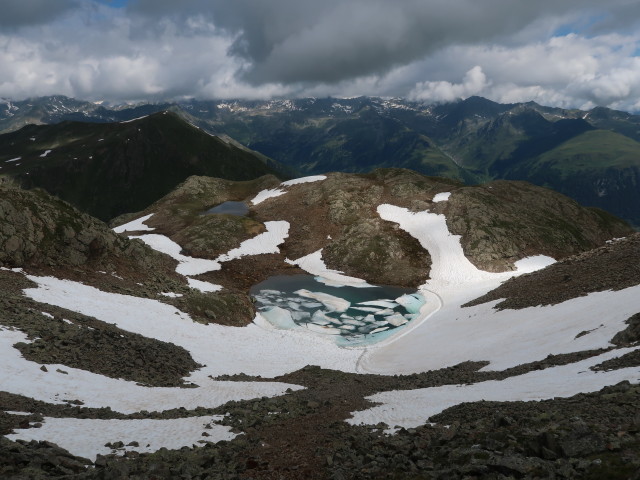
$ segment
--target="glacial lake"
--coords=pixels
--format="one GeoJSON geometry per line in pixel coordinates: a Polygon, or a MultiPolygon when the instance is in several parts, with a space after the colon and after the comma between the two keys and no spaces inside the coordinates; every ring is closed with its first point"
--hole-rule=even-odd
{"type": "Polygon", "coordinates": [[[245,203],[236,201],[226,201],[216,206],[211,208],[202,214],[204,215],[211,214],[224,214],[240,216],[245,216],[249,211],[249,209],[245,203]]]}
{"type": "Polygon", "coordinates": [[[335,336],[336,342],[344,346],[351,346],[372,344],[390,336],[416,317],[425,301],[424,297],[414,289],[389,286],[378,286],[362,287],[326,285],[311,275],[300,274],[273,276],[251,288],[250,293],[261,316],[277,329],[305,328],[316,333],[335,336]]]}

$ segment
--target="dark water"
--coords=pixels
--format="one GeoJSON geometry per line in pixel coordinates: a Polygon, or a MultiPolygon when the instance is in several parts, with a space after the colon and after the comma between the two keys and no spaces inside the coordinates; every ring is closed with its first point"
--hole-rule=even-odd
{"type": "Polygon", "coordinates": [[[293,328],[297,325],[317,332],[335,335],[351,343],[366,339],[366,343],[373,343],[389,336],[395,329],[400,328],[414,318],[419,308],[424,302],[424,298],[413,289],[390,286],[375,286],[360,288],[349,286],[329,286],[317,280],[313,275],[273,276],[251,288],[250,293],[254,300],[257,308],[270,323],[278,328],[293,328]],[[349,308],[335,308],[335,302],[312,297],[316,293],[327,294],[350,303],[349,308]],[[376,305],[362,305],[362,302],[382,302],[376,305]],[[280,309],[286,310],[289,314],[284,314],[280,309]],[[305,290],[312,293],[299,292],[305,290]]]}
{"type": "Polygon", "coordinates": [[[249,210],[246,204],[242,202],[232,201],[228,201],[220,204],[210,209],[202,214],[226,214],[240,216],[245,216],[249,210]]]}

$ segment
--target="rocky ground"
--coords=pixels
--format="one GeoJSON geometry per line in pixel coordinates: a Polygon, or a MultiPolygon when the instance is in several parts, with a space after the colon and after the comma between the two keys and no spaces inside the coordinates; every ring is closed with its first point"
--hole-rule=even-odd
{"type": "MultiPolygon", "coordinates": [[[[477,372],[478,364],[466,364],[425,374],[400,377],[362,376],[308,367],[278,379],[305,385],[307,389],[280,397],[228,403],[213,412],[229,413],[224,422],[243,434],[232,441],[173,451],[164,449],[152,454],[127,453],[124,457],[100,456],[88,470],[84,460],[72,457],[51,444],[44,442],[11,442],[0,440],[0,475],[4,478],[141,478],[313,479],[390,478],[406,479],[519,478],[545,478],[638,479],[640,470],[640,387],[623,383],[596,393],[539,402],[477,402],[456,406],[433,418],[434,424],[400,431],[391,437],[383,432],[386,426],[354,427],[344,422],[350,412],[368,406],[364,397],[378,390],[471,382],[510,375],[477,372]]],[[[35,412],[28,417],[0,414],[0,425],[4,430],[38,421],[42,414],[102,418],[116,418],[112,412],[94,411],[77,406],[48,406],[14,396],[2,395],[0,405],[4,409],[28,409],[35,412]]],[[[552,359],[545,365],[535,364],[519,367],[530,370],[544,368],[555,363],[552,359]]],[[[164,414],[170,416],[195,414],[184,411],[164,414]]]]}
{"type": "Polygon", "coordinates": [[[498,288],[471,302],[467,305],[475,305],[494,300],[504,299],[495,306],[500,309],[517,309],[541,305],[553,305],[569,299],[587,295],[592,292],[623,289],[637,284],[640,277],[640,234],[635,233],[625,238],[608,243],[603,246],[565,259],[542,270],[510,279],[498,288]]]}
{"type": "MultiPolygon", "coordinates": [[[[376,283],[417,286],[427,278],[432,259],[415,239],[377,215],[375,206],[386,202],[416,211],[428,208],[448,216],[449,229],[461,236],[466,255],[477,265],[494,270],[510,269],[521,256],[544,253],[565,260],[543,271],[513,279],[473,303],[505,298],[498,308],[516,308],[555,303],[591,292],[622,288],[639,283],[640,234],[582,253],[613,238],[631,233],[625,224],[537,187],[522,187],[517,195],[507,181],[474,188],[401,170],[385,170],[366,175],[331,174],[326,181],[291,186],[286,194],[252,207],[247,217],[201,216],[208,208],[228,200],[249,201],[258,191],[280,185],[275,176],[239,183],[194,176],[143,212],[115,219],[114,225],[154,212],[146,225],[184,245],[183,254],[213,258],[262,231],[266,220],[287,220],[292,226],[280,253],[228,261],[223,269],[197,277],[226,287],[221,293],[205,294],[187,288],[185,278],[175,273],[176,262],[112,231],[103,224],[42,193],[3,189],[0,206],[0,265],[84,282],[107,291],[157,299],[175,305],[198,321],[240,326],[250,322],[254,312],[247,288],[272,274],[301,273],[299,269],[283,262],[322,249],[327,265],[376,283]],[[435,193],[452,192],[449,202],[433,203],[435,193]],[[183,295],[175,298],[161,296],[164,291],[183,295]]],[[[223,421],[241,435],[232,441],[156,453],[118,455],[121,444],[110,444],[114,455],[98,457],[94,465],[47,442],[13,442],[0,437],[0,478],[116,478],[325,479],[492,479],[535,478],[640,479],[640,386],[623,383],[595,393],[538,402],[477,402],[458,405],[431,419],[434,423],[388,435],[383,430],[394,425],[352,426],[345,422],[352,412],[372,406],[366,397],[376,392],[495,380],[574,362],[603,352],[591,351],[555,356],[500,372],[479,371],[486,363],[469,362],[441,370],[406,376],[354,375],[310,366],[275,379],[307,387],[280,397],[231,402],[216,409],[141,412],[128,416],[106,409],[91,409],[70,398],[67,404],[55,405],[0,391],[0,436],[15,428],[37,428],[44,416],[90,418],[172,418],[209,414],[228,414],[223,421]]],[[[34,342],[16,346],[27,359],[44,364],[53,362],[147,385],[192,387],[181,379],[198,366],[186,351],[174,345],[133,334],[90,317],[28,299],[21,292],[35,285],[21,274],[0,269],[0,325],[24,331],[34,342]]],[[[629,327],[611,340],[618,345],[633,345],[640,341],[639,313],[628,320],[629,327]]],[[[640,365],[637,351],[594,368],[615,369],[640,365]]],[[[268,380],[238,375],[225,380],[268,380]]]]}

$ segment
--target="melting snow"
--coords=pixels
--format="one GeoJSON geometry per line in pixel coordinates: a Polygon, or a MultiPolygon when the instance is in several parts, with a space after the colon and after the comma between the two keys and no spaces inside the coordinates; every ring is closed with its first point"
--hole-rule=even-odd
{"type": "Polygon", "coordinates": [[[219,416],[208,416],[158,420],[154,419],[113,420],[93,419],[59,418],[45,417],[42,427],[19,430],[15,434],[7,435],[10,440],[43,441],[50,441],[67,450],[74,455],[92,460],[99,454],[106,455],[114,451],[104,444],[121,441],[126,445],[136,441],[140,446],[126,446],[117,450],[117,453],[122,454],[126,451],[135,451],[140,453],[153,452],[163,447],[170,449],[178,449],[182,447],[233,439],[236,435],[230,432],[230,427],[214,424],[223,418],[219,416]],[[207,437],[202,436],[203,431],[207,433],[207,437]]]}
{"type": "Polygon", "coordinates": [[[152,231],[156,229],[147,226],[143,223],[153,216],[153,213],[134,220],[127,223],[114,228],[114,232],[119,233],[123,233],[127,231],[152,231]]]}
{"type": "Polygon", "coordinates": [[[354,413],[352,418],[346,421],[352,424],[376,424],[381,421],[387,423],[393,431],[396,426],[408,428],[424,424],[433,416],[438,414],[448,408],[465,402],[486,401],[526,401],[550,399],[556,397],[569,397],[577,394],[597,391],[606,386],[613,385],[625,380],[635,383],[640,382],[640,367],[633,367],[603,372],[590,370],[590,368],[606,360],[623,355],[640,347],[610,351],[604,354],[571,364],[539,370],[497,381],[490,381],[467,385],[452,385],[412,390],[383,392],[367,397],[373,402],[382,404],[367,410],[354,413]]]}
{"type": "Polygon", "coordinates": [[[640,285],[615,292],[601,292],[573,299],[554,306],[498,311],[493,308],[496,302],[465,308],[460,306],[482,295],[514,275],[531,271],[554,262],[548,257],[538,256],[516,262],[517,272],[491,273],[478,270],[464,255],[458,236],[449,234],[444,216],[428,212],[412,213],[405,209],[388,205],[382,205],[377,209],[383,219],[397,222],[402,228],[413,236],[430,252],[432,259],[431,278],[421,289],[428,301],[421,311],[421,319],[414,321],[390,342],[378,348],[367,351],[360,362],[360,369],[365,372],[394,374],[419,372],[451,366],[464,361],[490,361],[485,369],[498,370],[543,359],[550,354],[560,354],[607,347],[614,334],[623,329],[625,320],[640,310],[640,285]],[[597,329],[587,335],[575,338],[581,331],[597,329]]]}
{"type": "Polygon", "coordinates": [[[237,259],[243,256],[275,253],[279,253],[279,247],[285,240],[288,236],[289,227],[289,223],[285,221],[269,221],[264,224],[267,230],[253,238],[243,241],[239,247],[231,250],[227,253],[218,257],[217,261],[224,262],[237,259]]]}
{"type": "Polygon", "coordinates": [[[190,288],[196,289],[204,293],[215,292],[222,290],[222,286],[208,282],[195,279],[191,278],[187,278],[188,284],[190,288]]]}
{"type": "Polygon", "coordinates": [[[310,176],[298,178],[286,181],[281,184],[283,186],[290,186],[298,184],[309,183],[325,180],[327,177],[324,175],[318,175],[314,176],[310,176]]]}
{"type": "Polygon", "coordinates": [[[16,162],[16,161],[20,161],[22,157],[18,157],[8,160],[6,160],[5,163],[16,162]]]}
{"type": "MultiPolygon", "coordinates": [[[[93,317],[108,323],[115,323],[119,328],[178,345],[189,351],[196,362],[208,366],[195,372],[187,380],[197,384],[210,382],[206,375],[243,374],[271,377],[294,371],[308,364],[318,365],[327,368],[353,372],[360,351],[341,349],[330,341],[310,335],[301,330],[273,331],[269,333],[255,324],[240,328],[213,324],[203,325],[195,322],[186,314],[172,306],[155,300],[105,292],[80,283],[48,277],[28,276],[31,280],[38,284],[38,288],[26,289],[25,294],[34,300],[58,306],[93,317]]],[[[183,398],[197,389],[179,389],[183,398]]],[[[163,389],[145,389],[150,392],[163,389]]]]}
{"type": "Polygon", "coordinates": [[[439,193],[434,196],[432,201],[435,203],[446,201],[448,201],[450,196],[451,196],[451,192],[443,192],[439,193]]]}
{"type": "MultiPolygon", "coordinates": [[[[148,115],[144,115],[144,116],[139,117],[124,121],[119,122],[123,124],[125,123],[128,123],[143,119],[147,117],[148,117],[148,115]]],[[[167,113],[165,112],[164,112],[165,114],[167,113]]]]}
{"type": "Polygon", "coordinates": [[[131,236],[132,239],[138,238],[155,250],[165,253],[179,262],[175,271],[185,276],[202,274],[211,271],[220,270],[221,267],[218,261],[187,256],[180,253],[182,249],[180,245],[163,235],[153,234],[148,234],[140,236],[131,236]]]}
{"type": "Polygon", "coordinates": [[[296,265],[307,272],[318,277],[317,280],[327,285],[337,286],[372,287],[367,282],[361,279],[344,275],[340,271],[332,270],[327,267],[322,259],[322,249],[295,260],[285,259],[288,264],[296,265]]]}
{"type": "Polygon", "coordinates": [[[252,201],[252,205],[256,205],[268,199],[280,196],[287,192],[281,188],[299,184],[315,182],[327,179],[327,177],[323,175],[318,175],[316,176],[311,176],[303,177],[286,181],[281,183],[279,188],[271,189],[267,189],[263,190],[256,195],[252,201]]]}
{"type": "Polygon", "coordinates": [[[47,157],[50,152],[52,152],[52,150],[45,150],[45,152],[44,152],[39,156],[42,157],[47,157]]]}
{"type": "MultiPolygon", "coordinates": [[[[29,342],[26,335],[20,331],[0,330],[0,357],[4,365],[0,373],[0,382],[3,391],[26,396],[53,404],[64,404],[74,400],[80,400],[84,407],[95,408],[109,407],[115,411],[128,414],[143,410],[160,411],[182,407],[193,410],[198,407],[213,408],[232,400],[281,395],[287,388],[300,389],[297,386],[278,382],[267,382],[261,383],[212,381],[206,374],[213,374],[212,369],[205,369],[195,372],[188,380],[197,380],[198,388],[181,388],[175,387],[149,388],[127,380],[110,378],[105,376],[59,364],[47,364],[47,372],[42,371],[38,363],[25,360],[13,345],[18,342],[29,342]]],[[[156,327],[149,321],[147,334],[156,327]]],[[[179,333],[175,330],[174,337],[179,337],[179,333]]]]}
{"type": "Polygon", "coordinates": [[[286,193],[284,190],[276,189],[266,189],[259,192],[251,201],[252,205],[256,205],[263,202],[265,200],[276,197],[280,196],[286,193]]]}

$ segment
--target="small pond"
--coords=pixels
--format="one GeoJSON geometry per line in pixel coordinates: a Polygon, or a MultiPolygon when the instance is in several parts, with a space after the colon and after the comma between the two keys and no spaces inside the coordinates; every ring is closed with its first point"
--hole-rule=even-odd
{"type": "Polygon", "coordinates": [[[249,209],[245,203],[236,201],[226,201],[216,206],[211,208],[202,214],[204,215],[211,214],[224,214],[240,216],[245,216],[249,211],[249,209]]]}
{"type": "Polygon", "coordinates": [[[313,275],[273,276],[251,288],[250,293],[260,314],[275,327],[281,329],[306,328],[317,333],[335,336],[337,344],[350,346],[372,344],[390,336],[416,317],[425,301],[424,297],[414,289],[386,286],[355,287],[349,286],[330,286],[320,282],[313,275]]]}

